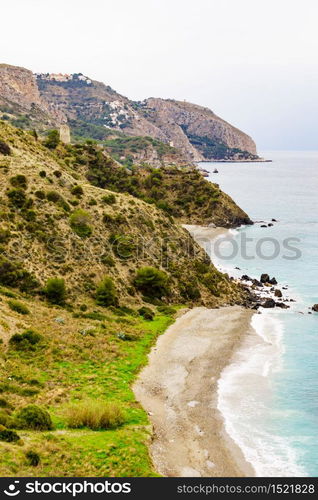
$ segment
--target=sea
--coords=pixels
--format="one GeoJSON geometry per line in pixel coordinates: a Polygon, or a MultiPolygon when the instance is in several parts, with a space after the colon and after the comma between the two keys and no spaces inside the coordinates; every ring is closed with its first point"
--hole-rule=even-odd
{"type": "Polygon", "coordinates": [[[264,158],[271,159],[272,163],[203,163],[198,165],[209,172],[209,180],[219,184],[221,189],[230,195],[240,207],[246,211],[255,224],[232,230],[211,250],[213,260],[219,268],[235,277],[245,274],[258,279],[263,272],[275,277],[286,299],[291,300],[289,309],[262,309],[252,317],[251,330],[232,362],[223,372],[218,385],[218,407],[223,416],[227,432],[241,449],[247,461],[252,464],[256,476],[273,477],[318,476],[318,314],[311,311],[312,304],[318,303],[318,151],[268,151],[261,154],[264,158]],[[273,226],[260,227],[269,223],[273,226]]]}

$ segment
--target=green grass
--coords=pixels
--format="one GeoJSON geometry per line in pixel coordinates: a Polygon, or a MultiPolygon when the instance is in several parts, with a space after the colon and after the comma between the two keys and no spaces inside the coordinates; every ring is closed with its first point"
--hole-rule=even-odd
{"type": "MultiPolygon", "coordinates": [[[[10,386],[3,384],[1,397],[6,398],[16,408],[29,404],[38,404],[48,409],[53,421],[54,430],[41,432],[17,430],[22,440],[21,445],[0,442],[0,474],[10,476],[112,476],[116,477],[143,476],[156,476],[148,452],[151,430],[146,412],[137,402],[131,387],[139,371],[147,362],[148,352],[158,336],[174,321],[171,315],[157,314],[152,322],[132,314],[119,318],[114,311],[107,310],[107,315],[102,324],[90,323],[95,335],[80,335],[78,332],[84,321],[86,327],[89,318],[75,318],[69,313],[65,313],[65,326],[56,327],[46,320],[47,332],[39,325],[42,334],[46,335],[45,349],[19,353],[9,349],[6,354],[7,360],[3,372],[14,376],[10,386]],[[79,403],[89,398],[101,402],[116,402],[123,407],[125,414],[125,423],[116,429],[94,431],[90,429],[72,429],[68,427],[67,410],[70,404],[79,403]],[[25,455],[29,450],[39,453],[41,460],[36,468],[28,464],[25,455]],[[62,395],[50,400],[50,392],[62,395]],[[68,325],[74,326],[74,320],[77,324],[72,332],[68,330],[68,325]],[[119,319],[129,320],[128,324],[117,323],[119,319]],[[118,334],[124,334],[124,338],[133,340],[123,340],[118,334]]],[[[53,310],[52,318],[56,315],[53,310]]]]}

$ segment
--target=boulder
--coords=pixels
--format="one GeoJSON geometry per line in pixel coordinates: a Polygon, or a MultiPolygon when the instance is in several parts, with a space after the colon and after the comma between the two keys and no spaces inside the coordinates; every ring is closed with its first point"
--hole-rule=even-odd
{"type": "Polygon", "coordinates": [[[312,309],[314,312],[318,312],[318,304],[314,304],[312,307],[312,309]]]}
{"type": "Polygon", "coordinates": [[[272,227],[273,225],[273,223],[269,223],[268,226],[268,227],[272,227]]]}
{"type": "Polygon", "coordinates": [[[260,227],[262,228],[266,228],[268,226],[266,224],[262,224],[260,227]]]}
{"type": "Polygon", "coordinates": [[[286,309],[291,307],[283,302],[276,302],[275,304],[277,305],[275,306],[281,308],[286,309]]]}
{"type": "Polygon", "coordinates": [[[251,281],[252,279],[247,275],[242,275],[241,279],[244,281],[251,281]]]}
{"type": "Polygon", "coordinates": [[[264,273],[265,274],[262,274],[260,279],[261,283],[268,283],[270,279],[269,275],[264,273]]]}
{"type": "Polygon", "coordinates": [[[261,307],[268,308],[274,308],[276,304],[274,300],[270,298],[268,300],[267,298],[265,302],[261,304],[263,306],[261,307]]]}
{"type": "Polygon", "coordinates": [[[258,287],[262,287],[263,285],[259,280],[255,279],[252,280],[253,285],[257,286],[258,287]]]}
{"type": "Polygon", "coordinates": [[[277,281],[275,277],[274,277],[270,279],[269,282],[269,283],[273,285],[277,285],[277,281]]]}
{"type": "Polygon", "coordinates": [[[282,293],[281,290],[277,289],[276,289],[274,293],[275,297],[279,297],[280,298],[282,297],[282,293]]]}
{"type": "Polygon", "coordinates": [[[274,218],[270,219],[273,221],[271,222],[276,222],[278,221],[274,218]]]}

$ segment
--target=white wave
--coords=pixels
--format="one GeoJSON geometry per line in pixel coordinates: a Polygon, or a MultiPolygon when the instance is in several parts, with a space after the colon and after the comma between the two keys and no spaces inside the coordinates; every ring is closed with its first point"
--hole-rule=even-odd
{"type": "Polygon", "coordinates": [[[253,466],[256,476],[278,477],[297,476],[307,476],[306,471],[297,464],[297,456],[290,439],[275,434],[272,418],[271,408],[273,407],[271,384],[271,375],[281,369],[283,349],[283,323],[268,310],[262,313],[253,315],[251,322],[254,331],[248,335],[242,347],[237,353],[231,365],[224,369],[218,383],[218,408],[224,419],[226,431],[241,449],[247,461],[253,466]]]}

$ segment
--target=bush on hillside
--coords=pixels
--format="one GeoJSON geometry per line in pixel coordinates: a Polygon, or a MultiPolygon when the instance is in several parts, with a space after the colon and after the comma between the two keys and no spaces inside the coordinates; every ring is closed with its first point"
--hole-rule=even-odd
{"type": "Polygon", "coordinates": [[[46,285],[44,289],[44,293],[49,302],[60,305],[64,304],[66,297],[66,287],[64,279],[60,278],[51,278],[47,280],[46,285]]]}
{"type": "Polygon", "coordinates": [[[49,413],[44,409],[36,405],[28,405],[17,412],[15,416],[15,426],[20,429],[41,430],[51,430],[53,427],[52,421],[49,413]]]}
{"type": "Polygon", "coordinates": [[[10,239],[11,234],[9,229],[5,228],[0,228],[0,244],[5,243],[10,239]]]}
{"type": "Polygon", "coordinates": [[[17,442],[21,439],[20,438],[17,433],[13,430],[7,429],[5,426],[1,425],[0,426],[0,441],[8,442],[9,443],[17,442]]]}
{"type": "Polygon", "coordinates": [[[146,266],[138,270],[135,277],[134,282],[135,287],[145,295],[151,297],[159,298],[163,296],[168,294],[168,275],[163,271],[150,266],[146,266]]]}
{"type": "Polygon", "coordinates": [[[116,203],[116,196],[113,194],[108,194],[110,195],[106,195],[102,197],[102,201],[107,204],[111,205],[116,203]]]}
{"type": "Polygon", "coordinates": [[[27,199],[24,190],[20,188],[13,188],[7,192],[7,195],[11,204],[12,205],[18,208],[22,208],[25,204],[27,199]]]}
{"type": "Polygon", "coordinates": [[[79,197],[81,197],[84,193],[84,192],[81,186],[80,185],[76,185],[72,187],[71,192],[74,196],[79,197]]]}
{"type": "Polygon", "coordinates": [[[94,430],[111,429],[121,426],[125,421],[125,415],[123,410],[119,404],[114,402],[87,401],[71,405],[68,410],[67,417],[68,426],[72,428],[81,428],[86,427],[94,430]]]}
{"type": "Polygon", "coordinates": [[[26,189],[27,187],[27,179],[25,175],[19,174],[15,176],[10,178],[10,182],[13,187],[17,188],[26,189]]]}
{"type": "Polygon", "coordinates": [[[34,276],[24,269],[21,264],[7,259],[0,254],[0,284],[7,286],[15,287],[19,287],[21,291],[26,291],[30,292],[38,287],[38,283],[34,276]]]}
{"type": "Polygon", "coordinates": [[[11,155],[11,150],[10,146],[6,143],[4,141],[0,140],[0,154],[4,155],[6,156],[11,155]]]}
{"type": "Polygon", "coordinates": [[[27,461],[27,464],[33,467],[35,467],[39,465],[41,460],[39,453],[36,452],[32,450],[27,450],[29,451],[25,452],[25,456],[27,461]]]}
{"type": "Polygon", "coordinates": [[[144,306],[139,309],[138,310],[139,315],[143,317],[144,319],[149,320],[153,320],[153,319],[155,315],[153,311],[148,307],[144,306]]]}
{"type": "Polygon", "coordinates": [[[105,306],[107,307],[113,305],[117,305],[118,301],[117,294],[115,286],[111,277],[106,276],[100,283],[97,288],[96,293],[96,301],[98,305],[105,306]]]}
{"type": "Polygon", "coordinates": [[[52,202],[57,203],[61,198],[60,194],[57,192],[52,190],[52,191],[47,192],[46,196],[47,200],[52,202]]]}
{"type": "Polygon", "coordinates": [[[21,302],[17,300],[12,299],[8,301],[8,306],[9,304],[10,309],[18,313],[23,315],[27,315],[30,314],[30,311],[27,306],[26,306],[21,302]]]}
{"type": "Polygon", "coordinates": [[[48,132],[46,140],[43,142],[44,146],[50,149],[55,149],[58,145],[60,141],[59,131],[54,129],[48,132]]]}
{"type": "Polygon", "coordinates": [[[27,330],[21,334],[16,333],[10,338],[9,342],[10,346],[17,350],[22,351],[34,351],[36,345],[40,343],[42,339],[42,336],[36,332],[32,330],[27,330]]]}
{"type": "Polygon", "coordinates": [[[73,230],[76,234],[82,238],[86,238],[90,236],[92,233],[92,229],[90,226],[90,217],[88,213],[81,209],[77,209],[79,210],[74,211],[70,218],[70,225],[73,230]]]}

